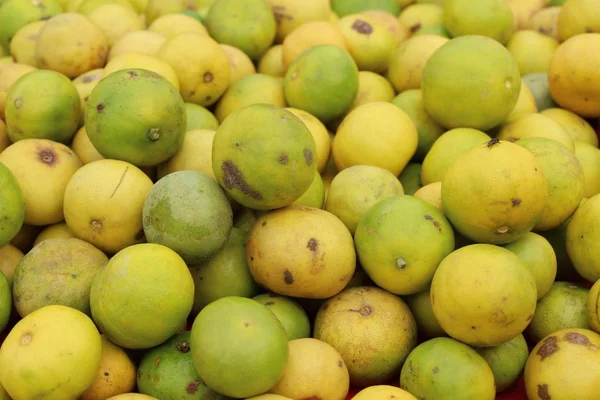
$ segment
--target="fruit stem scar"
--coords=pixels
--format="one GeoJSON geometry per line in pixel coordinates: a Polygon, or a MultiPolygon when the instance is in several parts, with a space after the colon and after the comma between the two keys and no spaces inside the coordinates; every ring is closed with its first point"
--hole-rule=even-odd
{"type": "Polygon", "coordinates": [[[367,305],[362,307],[361,308],[359,312],[361,316],[366,317],[372,314],[373,312],[373,310],[371,306],[367,305]]]}
{"type": "Polygon", "coordinates": [[[190,351],[190,346],[189,342],[185,341],[178,343],[176,347],[177,347],[177,350],[183,353],[186,353],[190,351]]]}
{"type": "Polygon", "coordinates": [[[148,138],[153,141],[155,141],[159,139],[160,137],[160,128],[151,128],[148,133],[148,138]]]}
{"type": "Polygon", "coordinates": [[[396,268],[400,270],[401,270],[407,267],[407,263],[405,259],[403,258],[399,258],[397,259],[396,260],[396,268]]]}
{"type": "Polygon", "coordinates": [[[98,220],[93,220],[91,221],[90,222],[90,226],[94,231],[99,232],[101,231],[103,227],[102,223],[98,220]]]}
{"type": "Polygon", "coordinates": [[[23,346],[30,344],[33,338],[33,337],[32,333],[28,332],[26,332],[23,336],[22,334],[20,341],[21,345],[25,345],[23,346]]]}
{"type": "Polygon", "coordinates": [[[507,226],[502,226],[498,228],[497,227],[496,232],[498,234],[505,234],[509,231],[509,227],[507,226]]]}
{"type": "Polygon", "coordinates": [[[213,81],[214,78],[212,73],[210,72],[206,72],[203,76],[203,80],[205,83],[209,83],[213,81]]]}
{"type": "Polygon", "coordinates": [[[360,19],[358,19],[352,24],[352,29],[356,31],[361,34],[365,34],[370,35],[373,31],[373,29],[371,25],[365,21],[360,19]]]}

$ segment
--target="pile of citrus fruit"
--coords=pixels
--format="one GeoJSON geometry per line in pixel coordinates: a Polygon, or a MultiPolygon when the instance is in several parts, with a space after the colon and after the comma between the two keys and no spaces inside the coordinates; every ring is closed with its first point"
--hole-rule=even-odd
{"type": "Polygon", "coordinates": [[[491,400],[519,392],[531,400],[599,400],[600,367],[600,152],[596,128],[600,128],[600,0],[0,0],[0,400],[212,399],[294,400],[491,400]]]}

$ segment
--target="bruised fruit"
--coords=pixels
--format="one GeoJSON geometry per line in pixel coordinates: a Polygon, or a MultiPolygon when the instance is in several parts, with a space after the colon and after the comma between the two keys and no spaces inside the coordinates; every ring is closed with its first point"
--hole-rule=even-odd
{"type": "Polygon", "coordinates": [[[329,344],[339,352],[350,373],[350,381],[354,388],[386,383],[398,374],[404,361],[417,343],[417,329],[415,321],[408,307],[402,299],[379,288],[358,286],[345,290],[322,305],[315,320],[314,337],[329,344]]]}
{"type": "Polygon", "coordinates": [[[239,203],[250,208],[267,210],[287,206],[301,196],[312,183],[316,169],[315,141],[307,127],[292,113],[282,108],[266,104],[256,104],[245,107],[234,112],[223,122],[217,131],[213,141],[212,167],[217,180],[229,195],[239,203]]]}

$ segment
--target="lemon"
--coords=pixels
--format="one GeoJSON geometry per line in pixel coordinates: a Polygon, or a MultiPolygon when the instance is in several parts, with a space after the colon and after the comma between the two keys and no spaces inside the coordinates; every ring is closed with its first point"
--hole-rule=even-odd
{"type": "Polygon", "coordinates": [[[531,73],[548,72],[551,60],[559,44],[557,40],[553,38],[533,30],[519,30],[513,35],[508,42],[507,47],[519,65],[519,69],[522,75],[526,75],[531,73]]]}
{"type": "Polygon", "coordinates": [[[108,60],[110,60],[116,56],[130,52],[138,52],[150,55],[157,55],[161,47],[168,39],[163,36],[153,32],[142,30],[144,31],[136,31],[128,33],[122,37],[111,46],[108,56],[108,60]]]}

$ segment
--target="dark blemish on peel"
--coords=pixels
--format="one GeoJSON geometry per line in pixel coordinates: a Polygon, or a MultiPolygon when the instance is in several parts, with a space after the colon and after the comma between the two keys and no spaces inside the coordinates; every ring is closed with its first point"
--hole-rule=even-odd
{"type": "Polygon", "coordinates": [[[284,282],[289,285],[294,283],[294,280],[292,275],[290,271],[286,269],[284,272],[284,282]]]}
{"type": "Polygon", "coordinates": [[[278,159],[279,163],[284,164],[282,165],[287,165],[288,163],[288,156],[285,154],[281,154],[279,158],[278,159]]]}
{"type": "Polygon", "coordinates": [[[372,33],[373,29],[371,25],[365,21],[360,19],[358,19],[352,24],[351,28],[357,32],[361,34],[365,34],[368,35],[372,33]]]}
{"type": "Polygon", "coordinates": [[[96,107],[97,111],[101,113],[102,111],[103,113],[104,108],[105,108],[103,104],[98,104],[96,107]]]}
{"type": "Polygon", "coordinates": [[[313,161],[313,155],[311,150],[309,149],[304,149],[304,156],[305,160],[308,165],[311,165],[313,161]]]}
{"type": "Polygon", "coordinates": [[[258,192],[252,189],[245,181],[241,173],[237,167],[233,162],[229,161],[224,161],[221,167],[224,174],[223,180],[227,188],[234,188],[239,190],[246,195],[251,197],[256,200],[262,200],[262,195],[258,192]]]}
{"type": "Polygon", "coordinates": [[[308,242],[307,247],[310,251],[315,252],[319,251],[318,250],[318,242],[315,238],[311,238],[308,242]]]}
{"type": "Polygon", "coordinates": [[[522,201],[519,199],[513,198],[512,200],[511,198],[512,206],[515,207],[516,207],[520,205],[522,201]]]}
{"type": "Polygon", "coordinates": [[[542,344],[538,350],[537,349],[537,354],[540,355],[542,362],[546,358],[557,352],[559,349],[557,342],[559,342],[555,336],[550,336],[544,340],[542,344]]]}

